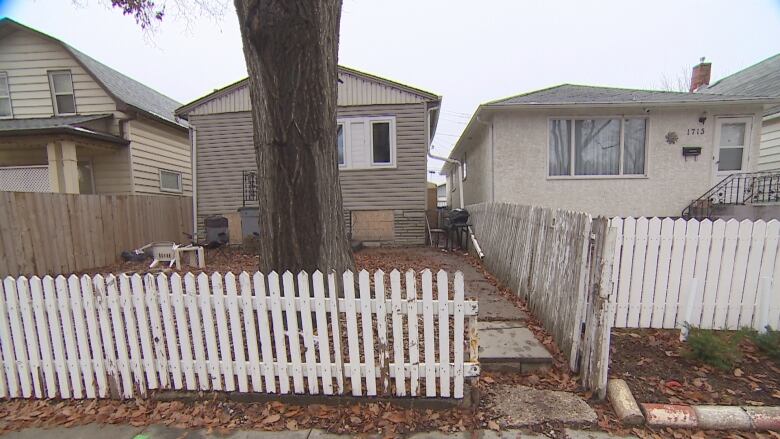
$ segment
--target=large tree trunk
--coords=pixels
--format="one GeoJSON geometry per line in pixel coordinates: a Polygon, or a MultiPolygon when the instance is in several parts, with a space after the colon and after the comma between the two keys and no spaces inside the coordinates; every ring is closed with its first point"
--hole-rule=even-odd
{"type": "Polygon", "coordinates": [[[355,266],[347,236],[342,209],[342,198],[338,174],[336,139],[337,63],[341,0],[235,0],[249,76],[258,177],[258,192],[260,203],[260,267],[262,271],[336,270],[340,272],[355,266]]]}

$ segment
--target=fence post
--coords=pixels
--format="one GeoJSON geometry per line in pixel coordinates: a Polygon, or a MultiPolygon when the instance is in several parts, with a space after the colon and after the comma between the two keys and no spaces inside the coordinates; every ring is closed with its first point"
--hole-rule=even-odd
{"type": "Polygon", "coordinates": [[[769,317],[770,299],[773,280],[769,277],[765,276],[760,278],[759,283],[759,292],[760,298],[758,302],[758,309],[756,310],[758,315],[757,324],[759,333],[762,334],[766,333],[769,325],[769,317]]]}
{"type": "Polygon", "coordinates": [[[687,340],[689,329],[690,322],[692,318],[693,308],[696,302],[695,300],[698,293],[698,286],[699,282],[697,277],[693,277],[691,281],[688,295],[685,308],[685,312],[681,327],[680,338],[680,342],[687,340]]]}

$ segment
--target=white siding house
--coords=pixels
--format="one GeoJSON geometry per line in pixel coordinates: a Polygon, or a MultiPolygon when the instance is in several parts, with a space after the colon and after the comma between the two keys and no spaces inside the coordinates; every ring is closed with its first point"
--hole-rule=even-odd
{"type": "Polygon", "coordinates": [[[189,195],[191,191],[190,147],[186,122],[175,117],[174,111],[180,104],[97,61],[63,42],[36,30],[24,26],[8,18],[0,19],[0,190],[77,193],[189,195]]]}

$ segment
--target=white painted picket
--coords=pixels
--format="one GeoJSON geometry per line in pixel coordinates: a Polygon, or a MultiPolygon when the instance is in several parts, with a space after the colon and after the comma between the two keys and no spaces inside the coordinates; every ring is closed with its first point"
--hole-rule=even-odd
{"type": "Polygon", "coordinates": [[[455,273],[452,293],[447,272],[441,271],[434,277],[428,269],[420,274],[408,271],[402,289],[400,272],[392,271],[388,283],[384,272],[354,274],[291,273],[219,274],[126,275],[13,278],[9,277],[0,282],[0,398],[141,398],[154,389],[208,390],[249,392],[371,396],[384,395],[464,398],[464,378],[479,375],[478,359],[472,349],[464,359],[464,347],[476,345],[477,302],[464,300],[463,274],[455,273]],[[422,287],[422,300],[417,297],[417,287],[422,287]],[[424,361],[419,359],[422,345],[424,361]]]}
{"type": "Polygon", "coordinates": [[[626,217],[611,219],[611,225],[617,229],[617,241],[613,262],[613,300],[615,311],[613,318],[615,327],[642,328],[679,328],[686,321],[692,325],[707,328],[732,330],[747,327],[762,329],[757,310],[761,309],[760,278],[771,279],[771,291],[768,308],[769,318],[768,324],[773,328],[780,328],[780,260],[778,256],[779,221],[695,220],[626,217]],[[687,307],[689,297],[693,292],[694,298],[689,319],[687,307]]]}

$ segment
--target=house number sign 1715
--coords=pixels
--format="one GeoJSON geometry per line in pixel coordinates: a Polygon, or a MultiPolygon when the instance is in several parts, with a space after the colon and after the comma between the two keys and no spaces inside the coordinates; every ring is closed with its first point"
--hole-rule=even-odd
{"type": "Polygon", "coordinates": [[[704,135],[705,131],[705,129],[703,128],[690,128],[688,129],[687,130],[687,135],[704,135]]]}

